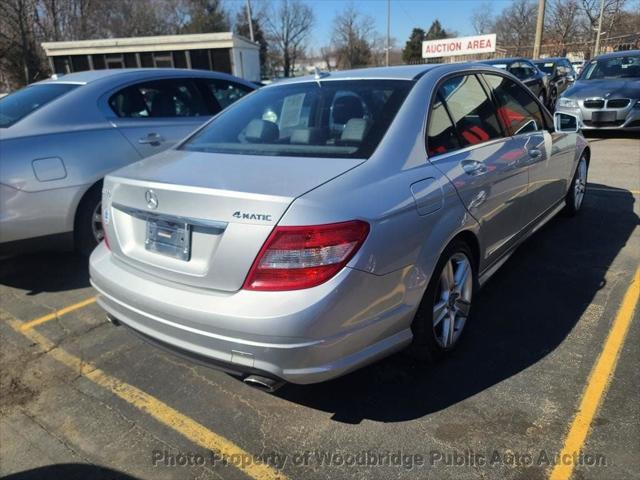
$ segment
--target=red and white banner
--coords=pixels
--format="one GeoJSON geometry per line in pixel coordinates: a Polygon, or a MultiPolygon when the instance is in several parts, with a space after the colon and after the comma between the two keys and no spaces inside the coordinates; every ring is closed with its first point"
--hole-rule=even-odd
{"type": "Polygon", "coordinates": [[[488,53],[495,52],[496,48],[496,34],[487,34],[483,35],[443,39],[430,41],[423,41],[422,48],[422,58],[431,58],[482,53],[488,53]]]}

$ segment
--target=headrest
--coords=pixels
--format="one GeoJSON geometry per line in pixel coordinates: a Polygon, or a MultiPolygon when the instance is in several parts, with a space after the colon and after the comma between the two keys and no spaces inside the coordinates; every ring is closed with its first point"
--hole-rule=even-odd
{"type": "Polygon", "coordinates": [[[360,99],[351,95],[343,96],[336,99],[333,105],[333,121],[338,124],[346,124],[350,119],[357,118],[362,118],[364,115],[364,110],[360,99]]]}
{"type": "Polygon", "coordinates": [[[279,139],[279,131],[278,127],[275,123],[259,119],[254,119],[247,125],[245,136],[248,141],[254,143],[268,143],[273,142],[279,139]]]}
{"type": "Polygon", "coordinates": [[[346,145],[360,145],[364,138],[368,130],[369,124],[365,119],[357,118],[353,118],[347,122],[338,142],[339,144],[346,145]]]}
{"type": "Polygon", "coordinates": [[[153,98],[151,107],[150,116],[155,117],[172,117],[176,115],[176,111],[175,104],[173,97],[170,93],[160,91],[153,98]]]}

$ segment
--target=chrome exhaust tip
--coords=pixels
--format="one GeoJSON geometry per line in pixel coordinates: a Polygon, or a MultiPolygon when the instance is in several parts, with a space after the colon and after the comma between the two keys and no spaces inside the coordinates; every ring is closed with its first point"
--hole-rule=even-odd
{"type": "Polygon", "coordinates": [[[109,322],[113,325],[116,326],[120,326],[121,324],[121,322],[116,318],[109,314],[107,314],[106,317],[109,322]]]}
{"type": "Polygon", "coordinates": [[[257,375],[251,375],[244,378],[243,382],[247,385],[260,390],[271,393],[274,392],[282,386],[285,382],[283,381],[257,375]]]}

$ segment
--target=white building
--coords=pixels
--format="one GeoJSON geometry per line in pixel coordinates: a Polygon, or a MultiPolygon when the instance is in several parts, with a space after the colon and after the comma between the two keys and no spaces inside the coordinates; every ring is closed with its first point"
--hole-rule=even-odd
{"type": "Polygon", "coordinates": [[[252,81],[260,81],[259,44],[231,32],[143,37],[55,42],[43,42],[42,46],[48,58],[53,72],[59,74],[98,69],[147,67],[152,68],[188,68],[221,71],[252,81]]]}

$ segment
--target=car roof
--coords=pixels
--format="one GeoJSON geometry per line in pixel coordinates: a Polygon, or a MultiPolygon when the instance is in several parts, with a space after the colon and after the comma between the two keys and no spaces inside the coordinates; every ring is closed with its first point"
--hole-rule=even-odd
{"type": "Polygon", "coordinates": [[[501,58],[486,60],[482,60],[478,62],[481,63],[487,64],[491,65],[493,64],[508,63],[512,63],[518,61],[526,61],[531,62],[531,60],[523,57],[511,57],[507,58],[501,58]]]}
{"type": "Polygon", "coordinates": [[[164,76],[168,75],[175,76],[192,76],[195,74],[204,76],[225,78],[230,76],[221,72],[205,70],[166,68],[124,68],[120,69],[90,70],[61,75],[37,83],[68,83],[85,85],[102,79],[123,76],[133,76],[137,75],[142,78],[150,76],[164,76]]]}
{"type": "Polygon", "coordinates": [[[531,60],[535,63],[553,62],[564,61],[570,61],[565,57],[549,57],[547,58],[540,58],[535,60],[531,60]]]}
{"type": "Polygon", "coordinates": [[[611,53],[602,54],[595,57],[594,60],[597,60],[617,57],[624,56],[640,56],[640,50],[622,50],[624,51],[609,52],[611,53]]]}
{"type": "MultiPolygon", "coordinates": [[[[320,72],[320,77],[321,81],[334,80],[382,79],[413,80],[421,76],[428,71],[443,64],[421,64],[419,65],[412,65],[385,67],[376,67],[348,70],[325,72],[320,72]]],[[[305,76],[285,78],[268,85],[264,88],[283,84],[313,81],[317,80],[316,76],[312,75],[305,76]]]]}

